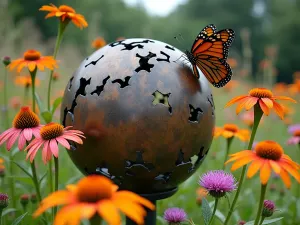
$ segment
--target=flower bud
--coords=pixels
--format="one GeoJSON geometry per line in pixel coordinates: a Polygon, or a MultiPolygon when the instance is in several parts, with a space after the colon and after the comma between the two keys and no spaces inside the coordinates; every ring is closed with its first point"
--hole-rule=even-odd
{"type": "Polygon", "coordinates": [[[5,175],[5,166],[4,166],[0,164],[0,178],[3,178],[5,175]]]}
{"type": "Polygon", "coordinates": [[[29,195],[27,194],[23,194],[22,196],[21,194],[20,201],[21,205],[24,207],[26,207],[29,202],[29,195]]]}
{"type": "Polygon", "coordinates": [[[5,56],[2,60],[3,64],[6,66],[8,66],[11,62],[11,58],[9,56],[5,56]]]}
{"type": "Polygon", "coordinates": [[[9,203],[9,198],[7,194],[0,193],[0,209],[3,209],[7,207],[9,203]]]}
{"type": "Polygon", "coordinates": [[[240,220],[238,223],[238,225],[242,225],[246,224],[246,221],[240,220]]]}
{"type": "Polygon", "coordinates": [[[31,203],[33,204],[37,203],[37,198],[36,194],[31,194],[30,199],[31,203]]]}
{"type": "Polygon", "coordinates": [[[273,201],[269,200],[264,200],[262,215],[264,217],[268,217],[272,216],[275,209],[275,205],[273,201]]]}

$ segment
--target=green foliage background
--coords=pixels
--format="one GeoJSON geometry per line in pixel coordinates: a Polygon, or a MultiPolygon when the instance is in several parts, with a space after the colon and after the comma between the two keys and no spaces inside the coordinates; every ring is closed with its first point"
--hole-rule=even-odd
{"type": "Polygon", "coordinates": [[[204,26],[210,23],[214,23],[219,29],[229,27],[236,31],[237,37],[233,44],[232,51],[236,51],[236,55],[241,55],[242,49],[240,35],[240,31],[244,28],[250,29],[251,34],[251,46],[253,53],[253,58],[252,67],[254,76],[257,72],[259,62],[265,57],[264,52],[264,48],[271,45],[277,46],[278,50],[278,56],[276,62],[276,66],[280,81],[290,82],[292,79],[292,73],[300,69],[298,61],[298,56],[300,49],[300,42],[298,41],[300,36],[300,21],[299,16],[300,0],[194,0],[187,0],[184,4],[177,7],[172,13],[165,17],[159,17],[151,16],[147,13],[142,4],[133,7],[126,4],[121,0],[29,0],[24,5],[24,0],[6,0],[7,4],[2,4],[8,9],[4,12],[12,19],[14,26],[18,27],[25,19],[29,19],[33,21],[37,29],[41,34],[43,42],[53,38],[56,34],[57,24],[52,21],[43,19],[45,13],[37,13],[37,9],[42,5],[52,3],[56,5],[65,4],[72,6],[80,13],[85,16],[90,25],[85,31],[79,32],[74,26],[69,28],[67,42],[78,46],[80,53],[84,56],[90,53],[90,41],[94,38],[91,34],[103,36],[109,43],[120,37],[144,37],[157,39],[174,45],[182,49],[189,49],[195,37],[204,26]],[[180,33],[185,38],[180,45],[173,37],[180,33]]]}

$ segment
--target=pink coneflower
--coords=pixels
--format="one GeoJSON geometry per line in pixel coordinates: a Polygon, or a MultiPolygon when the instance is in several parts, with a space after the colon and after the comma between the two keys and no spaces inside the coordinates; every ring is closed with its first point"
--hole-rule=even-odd
{"type": "Polygon", "coordinates": [[[288,128],[288,132],[291,134],[293,134],[295,131],[300,130],[300,124],[293,124],[294,125],[290,125],[288,128]]]}
{"type": "Polygon", "coordinates": [[[33,161],[38,150],[43,146],[42,155],[43,162],[46,164],[51,158],[52,155],[57,158],[59,153],[58,144],[59,143],[63,146],[69,150],[70,146],[68,140],[73,141],[79,144],[83,143],[81,138],[85,138],[82,132],[78,130],[71,130],[71,126],[65,127],[65,128],[61,125],[57,123],[52,122],[42,127],[40,131],[40,137],[35,139],[29,144],[25,150],[29,150],[26,159],[30,158],[31,163],[33,161]]]}
{"type": "Polygon", "coordinates": [[[13,121],[13,127],[3,132],[0,136],[0,145],[7,141],[6,146],[7,150],[9,151],[13,145],[17,140],[18,138],[18,146],[19,150],[22,150],[26,143],[26,141],[31,141],[33,134],[36,138],[40,136],[40,132],[39,134],[41,128],[40,121],[38,117],[35,113],[31,111],[29,107],[25,106],[26,107],[22,107],[18,114],[15,117],[13,121]]]}
{"type": "Polygon", "coordinates": [[[298,130],[294,129],[292,129],[293,131],[292,135],[293,133],[293,136],[292,137],[288,139],[287,144],[290,145],[295,145],[300,144],[300,126],[298,130]]]}
{"type": "Polygon", "coordinates": [[[216,198],[219,198],[224,196],[227,192],[231,192],[235,190],[237,187],[237,183],[233,175],[229,173],[227,173],[222,170],[213,170],[215,171],[210,171],[206,173],[200,177],[199,184],[206,189],[209,193],[211,195],[216,198]]]}
{"type": "Polygon", "coordinates": [[[176,208],[168,208],[164,213],[164,219],[170,224],[179,224],[187,219],[187,215],[185,211],[183,209],[174,207],[176,208]]]}

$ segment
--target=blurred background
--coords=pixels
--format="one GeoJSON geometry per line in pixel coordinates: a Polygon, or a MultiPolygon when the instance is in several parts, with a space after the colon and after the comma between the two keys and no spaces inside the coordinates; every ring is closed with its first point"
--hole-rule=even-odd
{"type": "Polygon", "coordinates": [[[195,37],[204,26],[211,23],[215,24],[218,29],[231,28],[236,31],[236,38],[231,49],[229,62],[233,68],[235,78],[250,79],[265,85],[271,85],[277,82],[291,83],[300,69],[299,57],[300,47],[300,21],[299,17],[300,7],[300,0],[174,0],[50,0],[27,0],[25,5],[23,0],[0,0],[0,56],[8,55],[13,58],[20,57],[23,52],[30,48],[35,48],[45,54],[52,55],[55,37],[57,33],[57,23],[53,19],[44,20],[46,13],[37,11],[43,5],[51,3],[56,5],[65,4],[69,5],[85,16],[89,24],[89,28],[79,31],[73,24],[68,27],[59,56],[63,61],[65,69],[69,69],[68,73],[72,73],[86,56],[91,54],[94,50],[91,46],[91,42],[99,36],[103,37],[107,43],[112,42],[121,37],[129,38],[134,37],[141,37],[157,39],[173,45],[182,50],[190,49],[195,37]],[[184,37],[179,42],[173,38],[180,34],[184,37]]]}

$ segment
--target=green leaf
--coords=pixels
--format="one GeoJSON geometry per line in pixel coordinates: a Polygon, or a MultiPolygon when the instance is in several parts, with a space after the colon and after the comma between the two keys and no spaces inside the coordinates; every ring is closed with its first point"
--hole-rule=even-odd
{"type": "Polygon", "coordinates": [[[9,208],[5,210],[4,210],[2,214],[2,216],[4,216],[12,212],[16,212],[19,210],[15,208],[9,208]]]}
{"type": "Polygon", "coordinates": [[[223,213],[217,209],[215,213],[215,215],[223,224],[225,221],[225,217],[223,213]]]}
{"type": "Polygon", "coordinates": [[[33,177],[23,166],[18,163],[14,161],[11,161],[18,166],[22,171],[23,169],[23,173],[24,171],[32,180],[33,178],[33,177]]]}
{"type": "Polygon", "coordinates": [[[14,157],[19,151],[20,153],[20,151],[18,147],[16,147],[11,150],[12,157],[14,157]]]}
{"type": "Polygon", "coordinates": [[[43,111],[41,114],[41,116],[42,116],[46,123],[50,123],[52,120],[52,116],[51,112],[47,111],[43,111]]]}
{"type": "Polygon", "coordinates": [[[15,219],[11,225],[18,225],[23,219],[27,214],[29,212],[25,212],[24,214],[15,219]]]}
{"type": "MultiPolygon", "coordinates": [[[[280,217],[278,218],[270,219],[268,220],[264,220],[262,224],[264,225],[269,224],[282,220],[284,217],[280,217]]],[[[255,223],[254,219],[253,221],[250,221],[245,224],[246,225],[254,225],[254,221],[255,223]]]]}
{"type": "Polygon", "coordinates": [[[36,92],[35,94],[35,98],[38,105],[39,110],[41,111],[45,111],[46,110],[38,94],[36,92]]]}
{"type": "Polygon", "coordinates": [[[57,100],[56,98],[53,104],[51,112],[52,114],[53,115],[56,110],[61,103],[63,99],[62,97],[58,97],[57,100]]]}
{"type": "Polygon", "coordinates": [[[205,199],[207,198],[203,198],[202,201],[201,208],[204,221],[205,225],[207,225],[209,222],[212,216],[212,211],[207,200],[205,199]]]}

